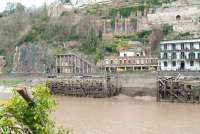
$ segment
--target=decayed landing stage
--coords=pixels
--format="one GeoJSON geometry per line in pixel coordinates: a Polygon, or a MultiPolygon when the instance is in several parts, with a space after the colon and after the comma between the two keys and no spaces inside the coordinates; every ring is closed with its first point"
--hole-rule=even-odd
{"type": "Polygon", "coordinates": [[[88,97],[101,98],[114,96],[119,94],[121,90],[121,88],[119,84],[118,79],[112,78],[109,76],[105,78],[97,78],[99,79],[91,78],[83,78],[79,79],[75,78],[65,79],[52,79],[47,81],[46,83],[48,88],[51,90],[52,94],[57,95],[73,96],[80,97],[88,97]]]}
{"type": "Polygon", "coordinates": [[[184,79],[180,80],[179,77],[161,77],[163,78],[159,78],[157,82],[157,101],[164,101],[173,102],[190,103],[200,103],[200,80],[196,80],[192,79],[186,80],[184,79]]]}

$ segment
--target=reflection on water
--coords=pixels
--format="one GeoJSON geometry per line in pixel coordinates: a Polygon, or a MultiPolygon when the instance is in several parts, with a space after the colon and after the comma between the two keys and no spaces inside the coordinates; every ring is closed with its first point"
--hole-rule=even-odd
{"type": "Polygon", "coordinates": [[[123,96],[120,96],[109,99],[97,99],[83,98],[61,97],[56,97],[59,103],[58,110],[52,115],[53,117],[59,125],[63,125],[64,127],[73,129],[75,134],[200,134],[200,105],[196,104],[187,104],[165,103],[157,103],[151,99],[145,99],[145,101],[140,99],[135,99],[123,96]]]}
{"type": "Polygon", "coordinates": [[[2,84],[0,84],[0,100],[3,100],[8,98],[11,94],[12,87],[8,85],[2,84]]]}

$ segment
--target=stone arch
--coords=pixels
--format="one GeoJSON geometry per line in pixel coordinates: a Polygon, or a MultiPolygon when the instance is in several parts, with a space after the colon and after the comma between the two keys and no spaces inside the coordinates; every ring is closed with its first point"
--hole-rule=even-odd
{"type": "Polygon", "coordinates": [[[179,21],[181,20],[181,15],[176,15],[176,20],[179,21]]]}

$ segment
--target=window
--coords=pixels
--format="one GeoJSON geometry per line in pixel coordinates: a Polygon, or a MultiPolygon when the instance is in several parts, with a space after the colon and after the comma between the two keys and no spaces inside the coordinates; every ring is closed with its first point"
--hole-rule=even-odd
{"type": "Polygon", "coordinates": [[[193,52],[189,53],[189,59],[195,59],[195,54],[196,53],[193,52]]]}
{"type": "Polygon", "coordinates": [[[124,64],[127,64],[127,60],[124,60],[124,64]]]}
{"type": "Polygon", "coordinates": [[[181,43],[181,50],[184,50],[184,43],[181,43]]]}
{"type": "Polygon", "coordinates": [[[164,57],[162,58],[167,59],[168,58],[168,54],[166,53],[164,53],[164,57]]]}
{"type": "Polygon", "coordinates": [[[124,57],[127,57],[127,54],[124,54],[124,57]]]}
{"type": "Polygon", "coordinates": [[[198,53],[198,59],[200,59],[200,53],[198,53]]]}
{"type": "Polygon", "coordinates": [[[128,60],[128,64],[131,64],[131,60],[128,60]]]}
{"type": "Polygon", "coordinates": [[[176,50],[176,44],[172,44],[172,50],[176,50]]]}
{"type": "Polygon", "coordinates": [[[194,49],[194,44],[192,43],[190,43],[190,48],[191,50],[194,49]]]}
{"type": "Polygon", "coordinates": [[[194,66],[194,61],[190,61],[190,66],[194,66]]]}
{"type": "Polygon", "coordinates": [[[176,52],[173,52],[171,56],[172,59],[176,59],[177,57],[177,56],[176,52]]]}
{"type": "Polygon", "coordinates": [[[166,61],[164,63],[164,67],[167,67],[168,65],[166,61]]]}
{"type": "Polygon", "coordinates": [[[185,59],[185,53],[183,52],[181,52],[181,57],[180,55],[181,59],[185,59]]]}
{"type": "Polygon", "coordinates": [[[143,56],[143,52],[141,52],[141,56],[143,56]]]}
{"type": "Polygon", "coordinates": [[[199,50],[200,48],[200,42],[199,44],[199,50]]]}
{"type": "Polygon", "coordinates": [[[120,60],[120,64],[122,64],[122,60],[120,60]]]}
{"type": "Polygon", "coordinates": [[[164,50],[167,50],[167,44],[164,44],[164,50]]]}
{"type": "Polygon", "coordinates": [[[111,60],[110,63],[113,64],[113,60],[111,60]]]}
{"type": "Polygon", "coordinates": [[[176,61],[173,61],[172,64],[174,68],[176,65],[176,61]]]}

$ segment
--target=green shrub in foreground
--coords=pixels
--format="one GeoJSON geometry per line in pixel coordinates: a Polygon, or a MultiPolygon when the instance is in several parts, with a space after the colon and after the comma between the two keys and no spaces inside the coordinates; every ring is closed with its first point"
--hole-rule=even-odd
{"type": "Polygon", "coordinates": [[[35,87],[32,92],[32,96],[35,102],[35,106],[29,106],[25,100],[14,90],[13,93],[13,97],[10,99],[8,103],[2,111],[0,111],[0,133],[3,130],[6,132],[3,133],[7,133],[6,131],[8,131],[7,129],[1,129],[6,127],[5,126],[13,127],[14,128],[17,126],[24,126],[21,128],[27,128],[27,130],[29,130],[34,134],[70,134],[70,132],[63,129],[58,129],[55,127],[55,123],[51,120],[49,118],[49,113],[55,108],[56,104],[55,100],[51,98],[51,95],[48,89],[45,85],[41,84],[35,87]],[[4,118],[3,116],[8,113],[11,115],[10,118],[4,118]]]}

